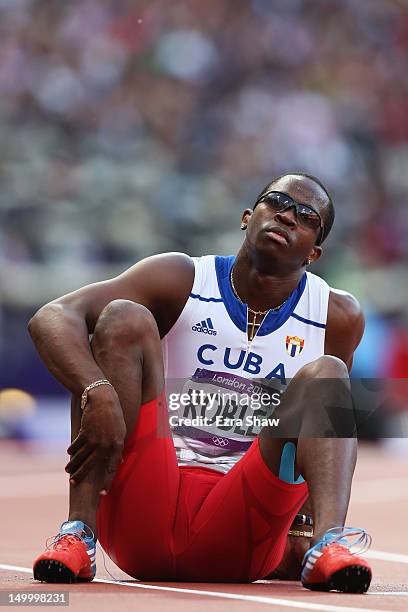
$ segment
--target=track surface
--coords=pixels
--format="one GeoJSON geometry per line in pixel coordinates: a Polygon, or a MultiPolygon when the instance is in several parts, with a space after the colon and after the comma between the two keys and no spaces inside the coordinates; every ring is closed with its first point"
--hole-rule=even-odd
{"type": "Polygon", "coordinates": [[[67,500],[67,478],[63,470],[65,457],[63,452],[51,455],[42,453],[32,448],[1,441],[0,446],[0,591],[25,591],[34,590],[49,591],[64,590],[70,593],[70,609],[107,611],[112,609],[131,610],[137,605],[138,612],[154,612],[166,606],[171,611],[187,605],[190,612],[232,611],[245,612],[266,609],[289,609],[338,611],[357,610],[387,610],[404,611],[408,609],[408,539],[405,529],[408,512],[408,459],[396,458],[378,447],[361,447],[359,457],[347,524],[354,526],[364,526],[373,537],[372,550],[367,554],[373,567],[374,578],[368,594],[356,595],[315,593],[302,588],[300,584],[276,581],[263,581],[248,585],[172,583],[142,583],[132,580],[117,568],[106,557],[106,566],[115,579],[119,579],[122,583],[116,583],[105,569],[100,550],[97,561],[99,582],[82,585],[44,585],[33,581],[30,568],[34,557],[42,551],[46,539],[55,533],[60,523],[66,518],[67,500]]]}

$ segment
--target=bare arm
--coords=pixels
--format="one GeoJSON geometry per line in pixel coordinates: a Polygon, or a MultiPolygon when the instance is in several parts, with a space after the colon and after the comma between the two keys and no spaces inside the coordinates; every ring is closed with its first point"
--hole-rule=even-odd
{"type": "Polygon", "coordinates": [[[330,294],[327,321],[325,345],[325,354],[333,355],[343,360],[350,372],[353,362],[353,355],[363,336],[365,324],[364,315],[360,305],[356,298],[350,294],[343,291],[331,290],[330,294]]]}
{"type": "Polygon", "coordinates": [[[165,335],[177,319],[188,297],[194,278],[194,264],[187,255],[176,253],[169,253],[148,258],[136,264],[124,273],[113,279],[89,285],[55,300],[41,308],[29,322],[29,332],[40,355],[51,373],[68,389],[76,396],[80,396],[84,388],[92,382],[105,377],[93,358],[89,342],[89,334],[92,333],[101,312],[107,304],[116,299],[126,299],[142,304],[150,310],[156,319],[161,335],[165,335]]]}

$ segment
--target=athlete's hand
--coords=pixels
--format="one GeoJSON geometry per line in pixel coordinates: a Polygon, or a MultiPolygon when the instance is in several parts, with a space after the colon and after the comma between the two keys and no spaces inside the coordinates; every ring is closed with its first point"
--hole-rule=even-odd
{"type": "Polygon", "coordinates": [[[126,432],[126,427],[120,402],[115,390],[108,386],[100,386],[91,390],[88,395],[88,401],[82,415],[80,431],[67,450],[71,457],[65,468],[70,475],[70,483],[76,485],[90,476],[93,482],[100,482],[100,494],[106,494],[110,487],[121,459],[126,432]]]}
{"type": "Polygon", "coordinates": [[[268,579],[292,580],[296,581],[300,580],[301,568],[303,558],[305,553],[310,548],[310,539],[303,537],[289,536],[288,535],[284,554],[280,564],[271,574],[265,578],[268,579]]]}

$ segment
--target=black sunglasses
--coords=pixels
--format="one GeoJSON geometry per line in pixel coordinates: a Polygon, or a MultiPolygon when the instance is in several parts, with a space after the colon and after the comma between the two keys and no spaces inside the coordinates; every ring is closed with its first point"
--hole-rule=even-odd
{"type": "Polygon", "coordinates": [[[310,206],[303,204],[297,202],[289,196],[283,193],[276,191],[271,191],[264,194],[255,202],[254,209],[260,202],[265,202],[273,208],[277,212],[283,212],[290,208],[294,208],[298,220],[301,225],[315,231],[320,230],[315,244],[319,245],[323,236],[324,228],[322,217],[315,209],[310,206]]]}

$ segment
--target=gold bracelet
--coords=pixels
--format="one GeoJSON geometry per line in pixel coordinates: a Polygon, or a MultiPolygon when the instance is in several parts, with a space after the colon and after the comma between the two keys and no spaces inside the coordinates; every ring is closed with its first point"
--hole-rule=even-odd
{"type": "Polygon", "coordinates": [[[292,531],[292,529],[288,531],[288,535],[299,537],[303,537],[312,538],[313,536],[313,531],[311,532],[302,531],[293,529],[292,531]]]}
{"type": "Polygon", "coordinates": [[[81,397],[81,410],[84,410],[88,400],[88,392],[94,388],[95,388],[102,385],[108,385],[113,387],[113,385],[106,379],[102,379],[94,382],[87,386],[84,390],[81,397]]]}

